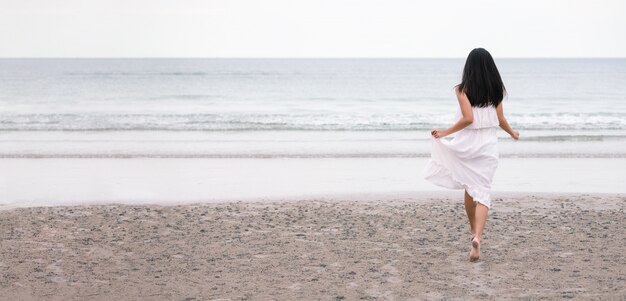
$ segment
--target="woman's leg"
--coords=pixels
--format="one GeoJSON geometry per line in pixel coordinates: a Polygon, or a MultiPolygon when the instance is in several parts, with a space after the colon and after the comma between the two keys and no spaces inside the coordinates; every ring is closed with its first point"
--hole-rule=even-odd
{"type": "Polygon", "coordinates": [[[488,214],[488,206],[487,208],[484,204],[477,203],[475,210],[475,236],[480,240],[482,237],[488,214]]]}
{"type": "Polygon", "coordinates": [[[480,243],[487,218],[488,214],[488,209],[485,205],[478,203],[475,209],[475,236],[472,242],[472,250],[470,254],[470,260],[473,261],[478,260],[480,256],[480,243]]]}
{"type": "Polygon", "coordinates": [[[473,199],[465,190],[464,201],[465,208],[470,224],[470,228],[472,236],[472,237],[476,234],[475,227],[475,217],[476,201],[475,203],[473,199]]]}

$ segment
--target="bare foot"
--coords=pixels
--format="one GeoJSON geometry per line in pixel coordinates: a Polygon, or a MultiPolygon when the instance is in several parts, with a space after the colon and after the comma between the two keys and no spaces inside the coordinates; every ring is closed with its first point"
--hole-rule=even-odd
{"type": "Polygon", "coordinates": [[[472,240],[472,248],[470,252],[470,261],[473,262],[478,261],[480,256],[480,241],[477,239],[479,238],[474,237],[472,240]]]}

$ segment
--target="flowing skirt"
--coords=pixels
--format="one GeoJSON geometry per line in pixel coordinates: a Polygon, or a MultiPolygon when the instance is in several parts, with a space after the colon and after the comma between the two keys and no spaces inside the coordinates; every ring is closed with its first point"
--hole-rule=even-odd
{"type": "Polygon", "coordinates": [[[441,138],[437,139],[431,136],[432,140],[431,158],[424,169],[424,178],[436,185],[452,189],[465,189],[474,200],[483,204],[489,208],[491,204],[491,183],[498,164],[499,154],[497,143],[497,127],[486,127],[477,129],[470,129],[466,128],[458,132],[452,140],[441,138]]]}

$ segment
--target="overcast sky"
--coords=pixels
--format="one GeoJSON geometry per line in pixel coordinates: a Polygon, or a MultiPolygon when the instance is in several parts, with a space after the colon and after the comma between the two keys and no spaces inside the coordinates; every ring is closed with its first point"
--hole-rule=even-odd
{"type": "Polygon", "coordinates": [[[485,47],[496,57],[626,57],[626,0],[594,0],[523,0],[518,1],[486,0],[475,1],[467,0],[422,1],[410,0],[226,0],[220,1],[206,0],[0,0],[0,57],[464,57],[474,47],[485,47]]]}

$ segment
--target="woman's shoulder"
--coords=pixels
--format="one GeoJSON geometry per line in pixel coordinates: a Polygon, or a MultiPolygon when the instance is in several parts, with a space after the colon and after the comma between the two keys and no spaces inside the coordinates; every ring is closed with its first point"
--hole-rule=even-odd
{"type": "Polygon", "coordinates": [[[465,95],[465,92],[461,89],[460,85],[456,85],[454,88],[455,93],[457,96],[464,95],[465,95]]]}

